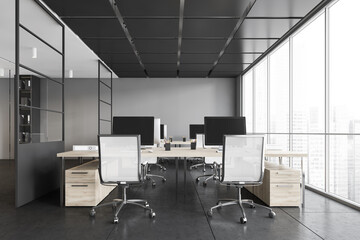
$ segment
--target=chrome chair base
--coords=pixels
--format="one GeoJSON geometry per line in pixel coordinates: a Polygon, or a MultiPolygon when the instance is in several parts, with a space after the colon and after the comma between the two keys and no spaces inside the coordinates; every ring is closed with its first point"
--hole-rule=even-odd
{"type": "MultiPolygon", "coordinates": [[[[166,178],[165,177],[160,175],[150,174],[148,173],[149,171],[150,166],[152,165],[147,162],[143,162],[145,163],[142,163],[142,176],[145,176],[146,181],[147,180],[151,180],[153,188],[154,187],[156,186],[156,180],[155,182],[154,178],[158,178],[162,179],[163,182],[166,182],[166,178]]],[[[161,169],[166,170],[166,168],[164,167],[161,169]]],[[[159,164],[155,164],[160,166],[162,166],[159,164]]]]}
{"type": "Polygon", "coordinates": [[[95,209],[106,206],[112,205],[114,210],[114,216],[113,223],[118,223],[119,219],[118,220],[118,215],[122,208],[126,205],[132,205],[137,206],[150,211],[149,216],[150,218],[154,218],[156,215],[152,208],[151,208],[146,200],[138,199],[127,199],[126,190],[129,186],[127,184],[126,186],[122,186],[123,194],[123,198],[121,199],[115,199],[111,202],[106,203],[96,206],[92,207],[92,208],[89,213],[91,217],[95,217],[96,213],[95,209]],[[117,205],[120,204],[119,206],[117,205]]]}
{"type": "Polygon", "coordinates": [[[242,217],[240,217],[240,223],[243,224],[247,222],[247,220],[245,212],[242,204],[246,204],[250,206],[250,208],[261,207],[266,209],[269,210],[269,215],[268,213],[269,218],[273,218],[277,215],[272,210],[272,208],[262,205],[253,202],[253,200],[249,199],[241,199],[241,191],[242,187],[238,187],[238,199],[223,199],[218,201],[216,206],[211,207],[208,212],[208,216],[212,217],[213,213],[213,210],[219,208],[232,205],[239,205],[242,215],[242,217]]]}
{"type": "Polygon", "coordinates": [[[220,179],[219,175],[220,177],[220,171],[221,165],[216,163],[215,161],[212,165],[213,167],[213,173],[211,174],[207,174],[199,176],[196,178],[196,182],[199,182],[201,177],[202,178],[205,177],[205,181],[204,179],[203,183],[204,188],[207,184],[207,182],[211,179],[215,180],[219,180],[220,179]]]}

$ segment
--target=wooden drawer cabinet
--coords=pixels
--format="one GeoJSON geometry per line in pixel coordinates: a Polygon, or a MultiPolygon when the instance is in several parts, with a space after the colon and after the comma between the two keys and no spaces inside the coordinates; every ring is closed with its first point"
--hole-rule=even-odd
{"type": "Polygon", "coordinates": [[[301,179],[301,170],[293,169],[275,164],[266,162],[265,165],[265,169],[264,173],[263,184],[259,186],[247,187],[247,189],[259,198],[268,205],[273,207],[278,206],[300,206],[301,202],[301,189],[300,185],[301,179]]]}
{"type": "Polygon", "coordinates": [[[99,177],[98,168],[99,160],[95,160],[67,170],[66,169],[65,176],[65,206],[95,206],[105,198],[116,186],[107,186],[101,185],[99,177]]]}

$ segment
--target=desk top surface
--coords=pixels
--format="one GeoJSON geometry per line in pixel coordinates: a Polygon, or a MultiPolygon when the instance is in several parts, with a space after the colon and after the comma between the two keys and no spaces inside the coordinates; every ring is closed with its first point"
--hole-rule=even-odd
{"type": "MultiPolygon", "coordinates": [[[[141,152],[141,157],[222,157],[222,152],[217,152],[217,149],[209,149],[211,148],[204,149],[200,149],[192,150],[188,147],[184,148],[173,148],[169,151],[167,151],[163,148],[152,148],[152,152],[146,149],[141,152]]],[[[85,157],[83,158],[99,157],[98,151],[69,151],[67,152],[57,153],[57,157],[70,158],[74,158],[85,157]]],[[[265,157],[306,157],[309,155],[304,152],[282,151],[269,150],[265,152],[265,157]]]]}

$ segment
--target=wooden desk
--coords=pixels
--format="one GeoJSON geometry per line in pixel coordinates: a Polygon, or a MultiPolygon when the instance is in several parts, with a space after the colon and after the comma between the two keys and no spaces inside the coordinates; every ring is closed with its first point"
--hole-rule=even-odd
{"type": "MultiPolygon", "coordinates": [[[[217,149],[213,149],[209,148],[205,149],[200,149],[192,150],[188,148],[172,148],[171,151],[167,151],[163,148],[153,148],[151,152],[146,149],[141,151],[141,155],[142,159],[158,157],[167,158],[174,158],[176,167],[176,184],[178,181],[178,162],[179,158],[209,157],[222,157],[222,152],[217,152],[217,149]]],[[[63,206],[64,202],[64,188],[65,176],[64,178],[65,170],[65,158],[78,158],[82,157],[87,158],[99,158],[98,151],[70,151],[68,152],[57,153],[57,157],[61,158],[61,170],[60,177],[61,175],[60,188],[60,206],[63,206]]],[[[272,151],[270,150],[265,152],[265,157],[278,157],[281,164],[282,162],[282,157],[289,157],[291,158],[296,157],[301,159],[302,183],[302,205],[304,208],[305,200],[305,174],[303,170],[303,158],[308,156],[308,154],[303,152],[283,151],[272,151]]],[[[184,191],[186,188],[186,177],[187,161],[184,161],[184,191]]]]}

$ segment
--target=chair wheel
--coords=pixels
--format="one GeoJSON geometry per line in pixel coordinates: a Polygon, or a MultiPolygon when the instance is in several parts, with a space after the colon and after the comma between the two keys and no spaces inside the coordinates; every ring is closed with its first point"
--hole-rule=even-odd
{"type": "Polygon", "coordinates": [[[166,179],[164,178],[161,180],[164,182],[166,182],[166,179]]]}
{"type": "Polygon", "coordinates": [[[203,172],[206,172],[206,169],[203,169],[203,172]]]}
{"type": "Polygon", "coordinates": [[[113,223],[116,224],[117,224],[119,220],[118,217],[114,217],[113,223]]]}
{"type": "Polygon", "coordinates": [[[197,179],[194,181],[199,182],[199,178],[195,178],[197,179]]]}
{"type": "Polygon", "coordinates": [[[155,212],[151,211],[149,214],[150,219],[151,218],[155,218],[156,215],[155,212]]]}
{"type": "Polygon", "coordinates": [[[164,166],[163,169],[163,171],[166,171],[167,170],[164,166]]]}
{"type": "Polygon", "coordinates": [[[156,182],[154,182],[153,181],[152,186],[156,186],[156,182]]]}
{"type": "Polygon", "coordinates": [[[207,184],[204,180],[203,185],[205,188],[207,184]]]}
{"type": "Polygon", "coordinates": [[[243,217],[240,217],[240,222],[241,224],[245,224],[247,222],[247,218],[243,217]]]}
{"type": "Polygon", "coordinates": [[[274,218],[276,215],[276,213],[272,211],[269,212],[269,217],[272,218],[274,218]]]}
{"type": "Polygon", "coordinates": [[[213,215],[213,213],[210,209],[207,213],[209,217],[212,217],[213,215]]]}
{"type": "Polygon", "coordinates": [[[146,202],[144,206],[147,208],[149,208],[150,205],[147,203],[146,202]]]}
{"type": "Polygon", "coordinates": [[[92,217],[96,215],[96,211],[93,209],[91,209],[89,213],[90,216],[92,217]]]}
{"type": "Polygon", "coordinates": [[[255,207],[255,205],[249,205],[250,208],[254,209],[255,207]]]}

